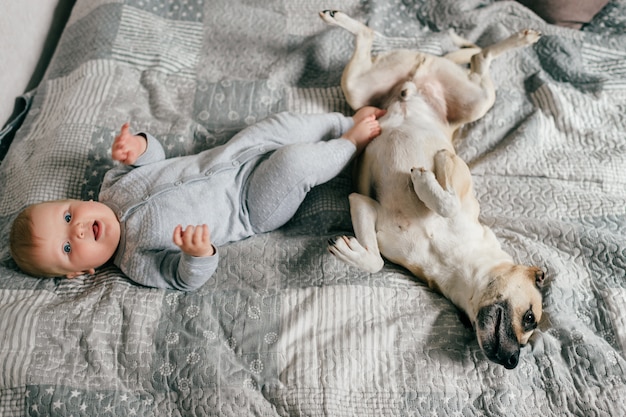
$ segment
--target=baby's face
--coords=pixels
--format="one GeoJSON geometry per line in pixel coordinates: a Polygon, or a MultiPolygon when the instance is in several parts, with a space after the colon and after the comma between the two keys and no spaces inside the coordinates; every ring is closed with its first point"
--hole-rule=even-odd
{"type": "Polygon", "coordinates": [[[120,225],[113,211],[107,206],[101,203],[92,201],[65,200],[42,203],[32,209],[33,233],[38,239],[40,244],[37,256],[42,265],[46,265],[71,277],[76,273],[93,273],[93,269],[103,265],[112,257],[118,246],[120,238],[120,225]]]}

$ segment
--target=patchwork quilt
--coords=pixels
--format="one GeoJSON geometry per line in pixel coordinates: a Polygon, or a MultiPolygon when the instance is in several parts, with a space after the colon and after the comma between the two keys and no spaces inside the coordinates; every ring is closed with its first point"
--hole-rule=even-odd
{"type": "Polygon", "coordinates": [[[0,416],[357,416],[551,416],[624,416],[626,410],[626,1],[613,0],[581,31],[549,25],[517,2],[486,0],[322,0],[78,0],[42,83],[25,97],[29,109],[0,166],[0,416]],[[512,371],[486,360],[472,330],[462,324],[455,306],[390,261],[380,273],[369,274],[341,263],[327,252],[327,239],[352,232],[347,198],[353,187],[350,170],[312,190],[293,219],[283,228],[222,247],[220,268],[201,289],[188,293],[139,287],[112,266],[73,280],[32,278],[20,273],[8,252],[8,234],[13,217],[27,204],[58,198],[96,199],[104,173],[111,168],[110,145],[123,122],[155,135],[170,157],[194,153],[226,142],[240,129],[279,111],[314,113],[336,111],[351,115],[339,86],[341,73],[354,48],[351,34],[323,23],[317,14],[321,9],[340,9],[376,30],[375,52],[406,47],[439,55],[453,50],[449,29],[481,46],[491,44],[527,27],[542,31],[543,37],[534,46],[509,52],[492,63],[497,102],[484,118],[463,128],[454,142],[460,156],[470,165],[483,221],[517,262],[542,266],[546,274],[543,320],[512,371]]]}

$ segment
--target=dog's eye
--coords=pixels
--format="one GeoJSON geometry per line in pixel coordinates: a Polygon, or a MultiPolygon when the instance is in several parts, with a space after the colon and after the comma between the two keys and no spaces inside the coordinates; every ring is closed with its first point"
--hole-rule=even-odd
{"type": "Polygon", "coordinates": [[[523,319],[523,324],[526,329],[536,328],[536,321],[535,316],[532,310],[529,310],[524,314],[523,319]]]}

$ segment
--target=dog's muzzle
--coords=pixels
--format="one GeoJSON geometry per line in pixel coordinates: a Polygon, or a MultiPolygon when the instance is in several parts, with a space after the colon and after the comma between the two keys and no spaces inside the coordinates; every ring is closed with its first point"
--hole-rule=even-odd
{"type": "Polygon", "coordinates": [[[492,361],[502,365],[508,369],[513,369],[518,365],[520,352],[520,345],[512,325],[512,315],[511,310],[507,302],[497,303],[482,307],[478,313],[476,321],[477,335],[481,346],[486,356],[492,361]]]}

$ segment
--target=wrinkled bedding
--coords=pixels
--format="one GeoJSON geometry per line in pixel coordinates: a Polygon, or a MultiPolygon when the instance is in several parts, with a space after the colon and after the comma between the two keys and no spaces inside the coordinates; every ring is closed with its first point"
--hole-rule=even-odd
{"type": "Polygon", "coordinates": [[[617,416],[626,414],[626,10],[624,0],[613,1],[581,31],[549,25],[517,2],[482,0],[344,0],[313,2],[300,0],[244,1],[78,0],[40,87],[27,97],[31,108],[0,166],[0,416],[190,415],[371,416],[394,415],[525,416],[534,415],[617,416]],[[441,54],[453,49],[448,29],[484,46],[523,28],[538,28],[544,35],[536,45],[505,54],[491,65],[498,96],[493,109],[482,119],[460,130],[455,146],[472,171],[483,222],[492,228],[504,247],[518,262],[539,265],[545,270],[544,315],[536,334],[522,351],[519,367],[509,371],[485,359],[471,330],[463,326],[453,305],[401,268],[388,262],[382,271],[372,275],[339,263],[325,248],[329,238],[352,231],[347,198],[352,186],[349,169],[328,183],[313,189],[291,222],[279,230],[225,246],[218,271],[201,290],[189,293],[139,287],[111,266],[75,280],[30,278],[19,272],[8,254],[8,232],[13,217],[27,204],[58,198],[96,199],[103,174],[113,166],[108,148],[124,121],[159,138],[169,156],[187,155],[225,142],[240,129],[277,111],[350,113],[339,86],[341,72],[352,51],[352,36],[341,29],[325,26],[316,13],[325,8],[340,9],[376,29],[375,51],[403,47],[441,54]]]}

